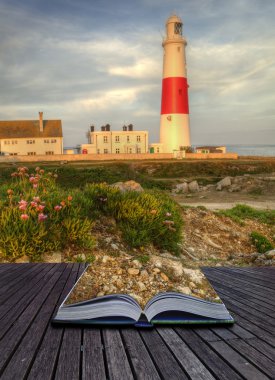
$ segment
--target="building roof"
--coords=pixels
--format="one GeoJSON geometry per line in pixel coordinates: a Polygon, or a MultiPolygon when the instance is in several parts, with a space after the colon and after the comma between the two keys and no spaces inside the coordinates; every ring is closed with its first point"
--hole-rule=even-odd
{"type": "Polygon", "coordinates": [[[39,120],[16,120],[14,121],[0,121],[0,139],[21,138],[58,137],[62,137],[62,127],[61,120],[43,120],[43,132],[40,132],[39,124],[39,120]]]}
{"type": "Polygon", "coordinates": [[[196,149],[217,149],[223,147],[221,146],[197,146],[196,149]]]}

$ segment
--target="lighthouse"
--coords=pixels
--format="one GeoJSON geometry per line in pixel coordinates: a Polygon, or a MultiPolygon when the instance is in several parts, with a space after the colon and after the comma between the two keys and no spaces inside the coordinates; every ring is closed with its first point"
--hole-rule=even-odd
{"type": "Polygon", "coordinates": [[[160,143],[163,144],[164,153],[171,153],[179,150],[183,147],[190,146],[189,114],[188,97],[188,89],[186,67],[185,48],[187,44],[186,40],[182,35],[182,21],[178,16],[174,15],[169,17],[166,23],[166,36],[163,41],[163,68],[162,91],[161,110],[160,133],[160,143]]]}

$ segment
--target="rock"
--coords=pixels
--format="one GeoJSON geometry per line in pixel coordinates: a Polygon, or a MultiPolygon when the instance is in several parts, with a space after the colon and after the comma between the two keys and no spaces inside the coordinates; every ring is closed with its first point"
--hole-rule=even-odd
{"type": "Polygon", "coordinates": [[[128,270],[128,274],[133,275],[135,276],[139,274],[140,270],[139,272],[139,269],[133,268],[129,268],[128,270]]]}
{"type": "Polygon", "coordinates": [[[58,263],[62,262],[62,256],[61,252],[57,251],[58,252],[55,252],[51,254],[47,254],[43,255],[43,261],[49,263],[58,263]]]}
{"type": "Polygon", "coordinates": [[[196,284],[194,282],[190,282],[189,284],[189,288],[194,289],[192,288],[196,288],[196,284]]]}
{"type": "Polygon", "coordinates": [[[231,177],[225,177],[225,178],[218,182],[216,186],[216,190],[220,191],[221,190],[226,187],[232,186],[231,185],[231,177]]]}
{"type": "Polygon", "coordinates": [[[184,183],[177,184],[173,190],[171,190],[175,193],[188,193],[188,185],[185,181],[184,183]]]}
{"type": "Polygon", "coordinates": [[[265,257],[268,259],[271,259],[275,258],[275,249],[268,251],[265,253],[265,257]]]}
{"type": "Polygon", "coordinates": [[[119,270],[118,268],[116,273],[119,275],[120,275],[124,272],[123,271],[120,267],[119,270]]]}
{"type": "Polygon", "coordinates": [[[108,285],[104,285],[103,290],[106,294],[109,290],[109,286],[108,285]]]}
{"type": "Polygon", "coordinates": [[[137,260],[133,260],[132,263],[134,266],[134,267],[139,268],[143,267],[142,266],[142,264],[137,260]]]}
{"type": "Polygon", "coordinates": [[[190,277],[191,282],[197,283],[201,283],[202,279],[203,281],[204,276],[200,270],[196,269],[183,268],[184,273],[190,277]]]}
{"type": "Polygon", "coordinates": [[[99,292],[98,294],[97,292],[97,297],[101,297],[105,295],[105,293],[103,292],[99,292]]]}
{"type": "Polygon", "coordinates": [[[242,190],[241,186],[237,185],[238,184],[234,184],[232,185],[228,188],[229,193],[230,192],[238,192],[242,190]]]}
{"type": "Polygon", "coordinates": [[[120,279],[118,279],[115,283],[118,289],[122,289],[124,285],[123,281],[120,279]]]}
{"type": "Polygon", "coordinates": [[[120,248],[114,243],[113,244],[112,242],[111,247],[113,250],[117,250],[120,248]]]}
{"type": "Polygon", "coordinates": [[[181,277],[183,274],[183,267],[181,263],[179,262],[175,263],[174,262],[171,266],[171,267],[173,270],[175,277],[181,277]]]}
{"type": "Polygon", "coordinates": [[[109,259],[109,257],[105,255],[104,255],[102,259],[102,263],[107,263],[107,262],[109,259]]]}
{"type": "Polygon", "coordinates": [[[157,268],[162,268],[162,262],[157,260],[156,262],[155,260],[154,266],[157,268]]]}
{"type": "Polygon", "coordinates": [[[140,296],[134,293],[130,293],[129,296],[133,297],[137,302],[141,304],[143,302],[143,298],[140,296]]]}
{"type": "Polygon", "coordinates": [[[132,180],[124,182],[117,182],[111,185],[111,187],[119,189],[122,193],[129,191],[143,192],[144,190],[139,183],[136,182],[132,180]]]}
{"type": "Polygon", "coordinates": [[[107,237],[104,239],[107,244],[108,244],[114,239],[111,237],[107,237]]]}
{"type": "Polygon", "coordinates": [[[190,288],[188,287],[183,287],[181,286],[177,288],[177,291],[181,293],[188,294],[186,295],[191,295],[191,293],[192,293],[190,288]]]}
{"type": "Polygon", "coordinates": [[[161,271],[160,275],[162,279],[166,282],[170,281],[169,280],[168,276],[164,273],[162,272],[161,271]]]}
{"type": "Polygon", "coordinates": [[[149,276],[148,272],[146,271],[148,270],[142,270],[140,274],[142,278],[148,278],[149,276]]]}
{"type": "Polygon", "coordinates": [[[156,275],[157,274],[161,272],[159,268],[154,268],[153,271],[156,275]]]}
{"type": "Polygon", "coordinates": [[[146,287],[144,283],[139,281],[138,284],[139,290],[142,292],[146,290],[146,287]]]}
{"type": "Polygon", "coordinates": [[[197,181],[193,181],[188,184],[188,188],[191,193],[194,193],[199,191],[199,186],[197,181]]]}
{"type": "Polygon", "coordinates": [[[29,261],[29,257],[25,255],[21,257],[16,260],[15,259],[15,263],[28,263],[29,261]]]}

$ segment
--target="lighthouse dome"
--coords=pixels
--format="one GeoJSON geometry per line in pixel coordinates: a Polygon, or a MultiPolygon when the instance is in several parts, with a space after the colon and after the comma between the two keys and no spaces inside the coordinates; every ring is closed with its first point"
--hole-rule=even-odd
{"type": "Polygon", "coordinates": [[[177,22],[182,23],[182,21],[180,17],[175,14],[171,15],[168,19],[167,18],[166,25],[169,23],[175,23],[177,22]]]}
{"type": "Polygon", "coordinates": [[[182,21],[180,17],[174,14],[167,19],[166,26],[167,39],[181,39],[182,37],[182,21]]]}

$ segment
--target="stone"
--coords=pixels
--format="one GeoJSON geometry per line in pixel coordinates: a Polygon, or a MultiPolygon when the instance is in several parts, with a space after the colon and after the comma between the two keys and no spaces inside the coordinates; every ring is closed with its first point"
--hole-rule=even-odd
{"type": "Polygon", "coordinates": [[[146,271],[148,270],[142,270],[140,274],[142,278],[148,278],[149,276],[148,272],[146,271]]]}
{"type": "Polygon", "coordinates": [[[175,193],[188,193],[188,185],[185,181],[184,183],[177,184],[173,190],[171,190],[175,193]]]}
{"type": "Polygon", "coordinates": [[[143,192],[144,190],[140,184],[132,180],[124,182],[117,182],[111,185],[111,187],[119,189],[122,193],[129,191],[143,192]]]}
{"type": "Polygon", "coordinates": [[[154,268],[153,271],[156,275],[157,274],[161,272],[159,268],[154,268]]]}
{"type": "Polygon", "coordinates": [[[191,295],[192,292],[190,288],[188,287],[184,287],[180,286],[177,288],[178,292],[183,293],[189,295],[191,295]]]}
{"type": "Polygon", "coordinates": [[[221,190],[226,187],[232,186],[231,185],[231,177],[225,177],[225,178],[218,182],[216,186],[216,190],[220,191],[221,190]]]}
{"type": "Polygon", "coordinates": [[[29,257],[25,255],[15,260],[15,263],[28,263],[29,261],[29,257]]]}
{"type": "Polygon", "coordinates": [[[120,267],[119,270],[118,268],[116,272],[119,276],[120,275],[124,272],[123,271],[120,267]]]}
{"type": "Polygon", "coordinates": [[[194,193],[199,191],[199,186],[197,181],[193,181],[188,184],[188,188],[191,193],[194,193]]]}
{"type": "Polygon", "coordinates": [[[146,290],[146,287],[144,283],[139,281],[138,284],[139,290],[142,292],[146,290]]]}
{"type": "Polygon", "coordinates": [[[265,253],[265,255],[267,259],[271,259],[275,258],[275,249],[268,251],[265,253]]]}
{"type": "Polygon", "coordinates": [[[139,274],[140,270],[139,272],[139,269],[135,268],[129,268],[128,270],[128,274],[133,275],[135,276],[139,274]]]}
{"type": "Polygon", "coordinates": [[[117,250],[120,248],[114,243],[113,244],[112,242],[111,247],[113,250],[117,250]]]}
{"type": "Polygon", "coordinates": [[[137,260],[133,260],[132,263],[134,266],[134,267],[139,268],[143,267],[142,266],[142,264],[137,260]]]}
{"type": "Polygon", "coordinates": [[[51,254],[47,254],[43,255],[43,261],[49,263],[58,263],[62,262],[62,253],[58,251],[56,252],[55,252],[51,254]]]}
{"type": "Polygon", "coordinates": [[[107,263],[107,262],[109,259],[109,257],[105,255],[104,255],[102,259],[102,263],[107,263]]]}
{"type": "Polygon", "coordinates": [[[119,289],[123,288],[124,284],[122,280],[120,279],[118,279],[115,283],[118,289],[119,289]]]}
{"type": "Polygon", "coordinates": [[[162,272],[161,271],[160,275],[162,279],[166,282],[170,281],[169,280],[168,276],[164,273],[162,272]]]}
{"type": "Polygon", "coordinates": [[[98,294],[97,292],[97,297],[101,297],[105,295],[105,293],[103,292],[99,292],[98,294]]]}

